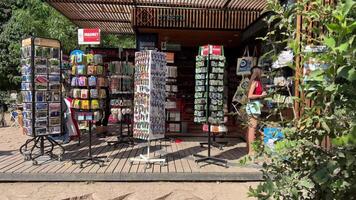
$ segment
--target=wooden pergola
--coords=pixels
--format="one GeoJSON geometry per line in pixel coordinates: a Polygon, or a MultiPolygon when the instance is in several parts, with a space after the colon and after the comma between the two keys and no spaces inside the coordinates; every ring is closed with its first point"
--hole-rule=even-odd
{"type": "Polygon", "coordinates": [[[204,29],[227,30],[243,30],[256,20],[261,14],[266,5],[266,0],[46,0],[49,4],[60,12],[73,22],[80,27],[91,28],[99,28],[104,32],[122,34],[135,34],[135,30],[139,28],[163,28],[204,29]]]}

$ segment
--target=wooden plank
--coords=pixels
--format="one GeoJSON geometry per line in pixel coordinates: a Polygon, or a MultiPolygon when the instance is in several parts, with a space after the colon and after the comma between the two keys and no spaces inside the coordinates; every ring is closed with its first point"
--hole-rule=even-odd
{"type": "Polygon", "coordinates": [[[131,146],[130,145],[124,153],[123,156],[120,160],[120,161],[117,166],[114,170],[113,173],[121,173],[125,172],[126,173],[130,167],[130,155],[134,154],[133,153],[133,151],[134,147],[131,146]]]}
{"type": "Polygon", "coordinates": [[[118,144],[117,146],[113,146],[111,147],[115,150],[111,152],[108,158],[109,158],[109,163],[107,163],[107,165],[103,167],[101,167],[95,172],[98,173],[105,173],[106,171],[112,164],[116,158],[116,157],[119,153],[121,149],[122,151],[123,144],[118,144]]]}
{"type": "MultiPolygon", "coordinates": [[[[91,169],[92,168],[94,164],[90,164],[90,161],[89,164],[84,163],[84,168],[80,168],[80,162],[79,162],[73,166],[77,166],[69,172],[71,173],[80,173],[83,169],[84,171],[84,173],[91,169]]],[[[94,157],[98,155],[107,144],[108,143],[104,142],[101,141],[100,143],[92,146],[92,156],[94,157]]],[[[88,151],[89,153],[89,148],[88,151]]]]}
{"type": "MultiPolygon", "coordinates": [[[[57,170],[56,173],[69,173],[78,166],[80,161],[77,161],[76,164],[73,164],[72,161],[68,161],[64,163],[63,167],[57,170]]],[[[84,157],[87,156],[88,152],[88,143],[79,150],[78,151],[77,156],[71,158],[74,159],[79,159],[84,157]]]]}
{"type": "Polygon", "coordinates": [[[98,173],[99,169],[101,168],[105,168],[110,165],[111,161],[110,157],[114,151],[114,145],[109,146],[107,145],[104,150],[103,152],[105,152],[98,155],[101,156],[106,156],[108,162],[105,162],[103,167],[101,167],[98,165],[94,165],[92,169],[88,172],[93,173],[98,173]]]}
{"type": "MultiPolygon", "coordinates": [[[[131,173],[136,173],[137,171],[137,164],[131,164],[130,160],[126,165],[130,166],[129,167],[128,171],[126,172],[131,173]]],[[[133,153],[131,157],[131,158],[135,158],[139,156],[140,156],[141,149],[138,147],[137,147],[133,149],[133,153]]]]}
{"type": "Polygon", "coordinates": [[[187,143],[188,142],[181,142],[183,143],[176,144],[178,149],[180,150],[182,157],[183,165],[187,167],[185,167],[186,171],[184,172],[190,172],[191,174],[192,170],[192,165],[194,165],[194,161],[191,158],[192,155],[191,155],[189,151],[186,150],[190,148],[187,143]]]}
{"type": "Polygon", "coordinates": [[[18,154],[15,158],[10,161],[6,162],[3,163],[0,167],[0,172],[5,172],[13,168],[20,168],[24,166],[23,164],[26,163],[31,163],[32,166],[32,162],[30,161],[24,161],[24,157],[20,154],[18,154]]]}
{"type": "Polygon", "coordinates": [[[69,151],[68,152],[66,151],[64,156],[67,157],[68,154],[68,159],[62,161],[60,165],[57,165],[53,167],[48,168],[42,171],[45,173],[55,173],[60,172],[61,169],[68,166],[72,165],[72,161],[69,159],[72,159],[77,158],[84,149],[86,149],[88,142],[89,141],[85,139],[84,142],[83,141],[79,147],[77,141],[72,141],[74,142],[69,144],[72,145],[73,149],[73,152],[69,151]],[[76,146],[79,149],[75,150],[76,146]]]}
{"type": "MultiPolygon", "coordinates": [[[[48,163],[44,163],[40,165],[36,168],[31,171],[31,173],[41,173],[42,171],[46,171],[47,169],[52,168],[58,165],[61,165],[61,162],[55,160],[53,161],[52,161],[48,163]]],[[[69,152],[75,150],[78,146],[74,144],[77,142],[72,141],[72,142],[68,144],[63,146],[65,148],[65,152],[69,152]],[[66,150],[66,146],[68,146],[69,144],[69,148],[67,149],[66,150]]]]}
{"type": "MultiPolygon", "coordinates": [[[[167,146],[167,141],[165,140],[161,142],[160,145],[160,149],[165,152],[165,156],[164,157],[166,160],[166,164],[168,161],[167,159],[168,159],[166,155],[167,155],[168,152],[167,151],[166,144],[167,146]]],[[[160,173],[167,173],[168,171],[168,164],[164,165],[161,165],[160,168],[160,173]]]]}
{"type": "MultiPolygon", "coordinates": [[[[137,173],[141,173],[145,172],[146,164],[142,162],[139,162],[137,165],[136,173],[137,171],[137,173]]],[[[140,154],[144,155],[146,153],[147,149],[144,147],[142,148],[141,149],[140,154]]]]}
{"type": "MultiPolygon", "coordinates": [[[[130,147],[124,145],[120,150],[120,151],[116,157],[115,158],[114,162],[112,162],[110,166],[106,171],[105,173],[112,173],[119,172],[120,174],[120,171],[116,171],[116,169],[120,164],[124,158],[125,157],[125,153],[130,150],[130,147]]],[[[121,168],[120,169],[121,171],[121,168]]]]}
{"type": "Polygon", "coordinates": [[[174,157],[173,159],[175,160],[176,170],[178,171],[175,171],[180,173],[185,171],[184,170],[181,158],[180,159],[179,153],[177,147],[175,143],[172,143],[171,146],[174,157]]]}
{"type": "MultiPolygon", "coordinates": [[[[109,147],[107,144],[106,140],[105,142],[100,144],[97,148],[97,151],[94,153],[92,154],[95,156],[104,156],[104,154],[108,151],[109,147]]],[[[100,165],[98,164],[95,164],[91,165],[87,167],[83,168],[78,172],[77,171],[79,170],[75,170],[74,173],[88,173],[95,167],[100,167],[100,165]]],[[[105,161],[107,160],[105,159],[101,159],[105,161]]]]}
{"type": "Polygon", "coordinates": [[[132,170],[131,169],[133,170],[135,167],[134,168],[130,161],[131,158],[135,158],[137,155],[139,151],[139,147],[135,146],[137,147],[133,147],[131,152],[130,153],[124,166],[122,171],[120,172],[124,173],[128,173],[132,170]]]}

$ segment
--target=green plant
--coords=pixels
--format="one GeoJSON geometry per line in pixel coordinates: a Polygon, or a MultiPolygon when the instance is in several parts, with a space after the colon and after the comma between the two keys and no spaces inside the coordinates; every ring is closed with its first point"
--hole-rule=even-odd
{"type": "Polygon", "coordinates": [[[356,194],[356,91],[355,34],[356,30],[355,13],[355,4],[354,0],[338,1],[335,6],[326,4],[321,0],[302,0],[287,7],[281,6],[278,0],[268,0],[268,8],[275,13],[267,20],[271,30],[263,39],[273,46],[273,53],[278,52],[278,44],[288,45],[293,50],[295,55],[300,56],[302,64],[310,64],[311,59],[315,62],[327,66],[314,71],[308,76],[308,81],[300,80],[300,90],[306,98],[313,102],[312,107],[305,104],[304,98],[296,99],[302,104],[303,110],[300,118],[294,120],[284,126],[283,133],[286,137],[281,141],[276,143],[275,149],[260,148],[258,152],[268,157],[270,161],[263,164],[263,174],[266,181],[254,189],[250,189],[250,195],[261,199],[354,199],[356,194]],[[298,14],[303,17],[301,39],[296,38],[296,25],[295,20],[298,14]],[[306,46],[316,46],[325,45],[327,50],[320,53],[305,51],[306,46]],[[327,138],[331,138],[332,144],[330,148],[322,148],[322,141],[327,138]],[[275,37],[279,34],[284,37],[275,37]],[[313,26],[309,26],[312,22],[313,26]]]}

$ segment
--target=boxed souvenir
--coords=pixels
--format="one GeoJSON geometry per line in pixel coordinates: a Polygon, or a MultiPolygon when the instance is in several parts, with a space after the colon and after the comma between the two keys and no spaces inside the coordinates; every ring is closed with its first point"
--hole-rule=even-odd
{"type": "Polygon", "coordinates": [[[60,67],[58,66],[51,65],[49,68],[49,74],[60,74],[60,67]]]}
{"type": "Polygon", "coordinates": [[[33,112],[23,111],[22,115],[23,113],[23,120],[31,120],[32,118],[32,113],[33,112]]]}
{"type": "Polygon", "coordinates": [[[97,121],[101,120],[102,116],[101,112],[96,111],[95,113],[94,111],[94,121],[97,121]]]}
{"type": "Polygon", "coordinates": [[[78,109],[82,108],[81,107],[81,101],[76,99],[72,101],[72,107],[78,109]]]}
{"type": "Polygon", "coordinates": [[[88,65],[87,73],[88,75],[92,75],[96,74],[96,66],[92,65],[88,65]]]}
{"type": "Polygon", "coordinates": [[[22,75],[31,75],[32,71],[31,67],[28,65],[23,65],[21,68],[22,75]]]}
{"type": "Polygon", "coordinates": [[[49,122],[49,126],[59,126],[61,123],[61,118],[59,117],[50,117],[49,122]]]}
{"type": "Polygon", "coordinates": [[[99,87],[105,87],[106,86],[106,82],[105,78],[101,77],[100,76],[97,80],[97,83],[99,87]]]}
{"type": "Polygon", "coordinates": [[[34,63],[36,67],[36,65],[47,66],[47,59],[39,58],[35,58],[34,63]]]}
{"type": "Polygon", "coordinates": [[[85,113],[85,120],[91,121],[95,118],[94,117],[92,112],[87,112],[89,113],[85,113]]]}
{"type": "Polygon", "coordinates": [[[32,90],[32,83],[21,83],[21,90],[32,90]]]}
{"type": "Polygon", "coordinates": [[[35,134],[38,135],[47,135],[47,128],[36,128],[35,130],[35,134]]]}
{"type": "Polygon", "coordinates": [[[32,102],[32,92],[30,91],[22,91],[21,93],[22,93],[24,103],[25,102],[32,102]]]}
{"type": "Polygon", "coordinates": [[[35,122],[35,127],[46,127],[47,125],[47,120],[48,122],[47,118],[38,118],[40,119],[36,119],[35,122]]]}
{"type": "Polygon", "coordinates": [[[107,97],[105,89],[100,89],[99,92],[99,98],[106,98],[107,97]]]}
{"type": "Polygon", "coordinates": [[[90,64],[93,63],[94,63],[94,55],[92,54],[86,54],[86,63],[90,64]]]}
{"type": "Polygon", "coordinates": [[[89,90],[87,89],[81,89],[81,93],[80,98],[85,99],[87,99],[89,96],[89,90]]]}
{"type": "Polygon", "coordinates": [[[94,63],[98,65],[103,63],[103,59],[102,55],[98,54],[95,54],[94,57],[94,63]]]}
{"type": "Polygon", "coordinates": [[[89,100],[81,100],[81,103],[80,108],[83,109],[87,110],[90,109],[89,100]]]}
{"type": "Polygon", "coordinates": [[[99,109],[100,108],[99,105],[99,101],[97,100],[91,100],[91,109],[99,109]]]}
{"type": "Polygon", "coordinates": [[[78,86],[78,78],[77,77],[73,77],[71,81],[71,86],[73,87],[78,86]]]}
{"type": "Polygon", "coordinates": [[[56,126],[52,127],[49,127],[49,134],[57,134],[61,133],[61,126],[56,126]]]}
{"type": "Polygon", "coordinates": [[[75,88],[77,89],[72,89],[71,91],[73,99],[74,98],[80,98],[81,94],[81,89],[79,89],[75,88]]]}
{"type": "Polygon", "coordinates": [[[59,82],[50,82],[49,85],[49,89],[55,91],[59,91],[61,86],[59,82]]]}
{"type": "Polygon", "coordinates": [[[47,94],[50,94],[50,96],[49,100],[53,102],[60,101],[60,92],[50,92],[52,93],[47,92],[47,94]]]}
{"type": "Polygon", "coordinates": [[[83,76],[82,76],[78,78],[78,86],[87,86],[87,77],[83,76]]]}
{"type": "Polygon", "coordinates": [[[36,111],[36,112],[39,111],[43,110],[47,110],[47,108],[48,104],[46,103],[35,103],[36,111]]]}
{"type": "Polygon", "coordinates": [[[36,65],[35,68],[35,74],[47,74],[48,73],[47,68],[48,70],[47,66],[43,65],[36,65]]]}
{"type": "Polygon", "coordinates": [[[57,66],[59,67],[60,61],[57,59],[52,59],[54,58],[50,59],[49,60],[50,65],[57,66]]]}
{"type": "Polygon", "coordinates": [[[96,73],[99,75],[103,75],[104,73],[104,67],[100,65],[96,66],[96,73]]]}
{"type": "Polygon", "coordinates": [[[89,86],[96,86],[97,80],[98,79],[94,76],[91,76],[88,78],[89,86]]]}
{"type": "Polygon", "coordinates": [[[77,75],[86,75],[86,66],[84,65],[77,65],[76,69],[77,71],[77,75]]]}
{"type": "Polygon", "coordinates": [[[60,49],[58,48],[51,48],[50,50],[51,54],[51,58],[58,59],[56,60],[60,59],[60,49]]]}
{"type": "Polygon", "coordinates": [[[49,81],[52,82],[59,82],[60,80],[60,76],[58,75],[50,75],[49,77],[49,81]]]}
{"type": "Polygon", "coordinates": [[[26,75],[22,76],[22,82],[32,82],[32,78],[31,75],[26,75]]]}
{"type": "Polygon", "coordinates": [[[38,102],[45,102],[46,100],[46,92],[44,92],[36,91],[35,94],[35,101],[38,102]]]}
{"type": "Polygon", "coordinates": [[[32,103],[24,103],[22,104],[23,106],[23,110],[26,111],[31,111],[32,109],[32,103]]]}
{"type": "Polygon", "coordinates": [[[98,90],[96,89],[90,89],[90,92],[91,98],[98,98],[99,97],[98,92],[98,90]]]}
{"type": "Polygon", "coordinates": [[[47,111],[38,111],[34,113],[36,114],[35,115],[36,119],[39,118],[47,118],[48,116],[48,115],[47,111]]]}
{"type": "Polygon", "coordinates": [[[77,66],[74,64],[73,63],[71,71],[72,75],[76,75],[77,70],[77,66]]]}

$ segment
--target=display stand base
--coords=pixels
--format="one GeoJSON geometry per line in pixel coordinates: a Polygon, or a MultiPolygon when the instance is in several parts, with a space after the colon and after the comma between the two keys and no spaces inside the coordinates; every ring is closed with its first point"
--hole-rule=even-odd
{"type": "Polygon", "coordinates": [[[146,167],[146,168],[150,168],[152,164],[158,163],[159,164],[162,166],[166,165],[167,163],[165,158],[159,158],[155,157],[151,158],[150,155],[150,141],[148,141],[147,149],[147,153],[146,155],[140,154],[141,155],[137,158],[132,158],[130,159],[130,163],[131,165],[135,163],[133,162],[140,162],[145,163],[146,167]]]}
{"type": "Polygon", "coordinates": [[[87,157],[80,158],[78,159],[72,160],[73,164],[77,164],[77,161],[82,161],[78,163],[80,164],[80,168],[84,168],[89,166],[97,164],[101,167],[103,167],[105,162],[109,161],[107,156],[89,156],[87,157]]]}
{"type": "MultiPolygon", "coordinates": [[[[206,163],[206,165],[211,164],[212,164],[225,167],[226,168],[228,168],[228,162],[226,160],[214,157],[209,156],[205,156],[197,154],[193,155],[193,156],[198,158],[194,160],[197,164],[200,163],[206,163]]],[[[203,165],[199,165],[199,167],[205,166],[203,165]]]]}
{"type": "Polygon", "coordinates": [[[117,141],[109,141],[106,143],[110,146],[114,146],[116,147],[121,144],[126,144],[131,146],[135,145],[134,138],[133,138],[129,136],[120,136],[117,141]]]}
{"type": "MultiPolygon", "coordinates": [[[[212,141],[211,146],[216,148],[220,150],[224,150],[222,149],[229,143],[227,142],[213,142],[212,141]]],[[[208,142],[201,142],[200,145],[201,147],[208,146],[208,142]]]]}
{"type": "Polygon", "coordinates": [[[57,142],[48,136],[36,136],[32,138],[27,140],[20,148],[20,153],[24,156],[24,160],[27,161],[32,161],[33,165],[37,165],[43,162],[54,160],[62,161],[62,157],[65,151],[65,149],[57,142]],[[56,155],[53,152],[55,146],[59,147],[61,151],[60,150],[60,154],[56,155]],[[33,143],[33,145],[29,148],[30,144],[33,143]],[[44,142],[48,143],[50,144],[44,144],[46,143],[44,142]]]}

